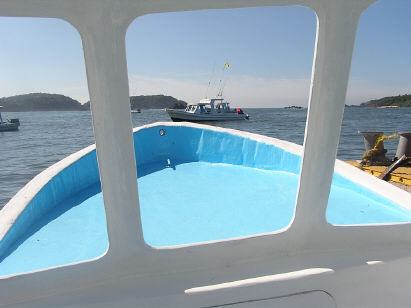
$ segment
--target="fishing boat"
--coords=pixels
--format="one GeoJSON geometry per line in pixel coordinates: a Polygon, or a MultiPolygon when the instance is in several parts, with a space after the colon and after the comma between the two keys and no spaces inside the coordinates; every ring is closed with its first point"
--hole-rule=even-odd
{"type": "Polygon", "coordinates": [[[167,112],[172,120],[176,122],[181,121],[190,121],[194,122],[203,121],[223,121],[240,120],[249,119],[248,114],[244,113],[242,109],[240,108],[231,109],[228,102],[225,102],[223,98],[215,98],[211,99],[202,99],[199,103],[195,104],[189,104],[185,110],[173,109],[166,109],[167,112]]]}
{"type": "Polygon", "coordinates": [[[70,22],[81,34],[84,51],[96,144],[70,156],[45,170],[19,191],[0,212],[0,307],[227,307],[408,307],[411,300],[411,248],[410,198],[408,193],[335,159],[343,114],[352,55],[358,22],[364,11],[377,0],[340,1],[334,0],[207,1],[94,1],[90,2],[45,0],[2,0],[0,4],[0,15],[61,18],[70,22]],[[158,123],[132,130],[125,49],[126,28],[134,18],[148,14],[207,9],[227,9],[261,5],[307,5],[316,12],[318,23],[304,146],[248,133],[191,123],[158,123]]]}
{"type": "MultiPolygon", "coordinates": [[[[0,132],[7,131],[15,131],[19,129],[20,123],[19,119],[15,118],[16,119],[8,119],[4,121],[3,122],[2,116],[0,111],[0,132]]],[[[0,108],[3,108],[1,105],[0,108]]]]}

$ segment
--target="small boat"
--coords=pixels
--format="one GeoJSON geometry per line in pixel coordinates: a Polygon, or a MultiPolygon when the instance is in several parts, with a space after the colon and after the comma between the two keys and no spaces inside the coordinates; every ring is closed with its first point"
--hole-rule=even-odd
{"type": "Polygon", "coordinates": [[[11,120],[6,120],[6,122],[0,122],[0,132],[7,131],[16,131],[20,125],[19,119],[9,119],[11,120]]]}
{"type": "Polygon", "coordinates": [[[304,108],[300,106],[295,106],[294,105],[290,106],[284,107],[284,109],[300,109],[304,108]]]}
{"type": "Polygon", "coordinates": [[[381,106],[377,107],[379,109],[395,108],[399,108],[399,106],[393,105],[389,105],[385,106],[381,106]]]}
{"type": "Polygon", "coordinates": [[[135,109],[131,110],[131,113],[141,113],[141,109],[136,109],[134,110],[135,109]]]}
{"type": "Polygon", "coordinates": [[[201,121],[217,121],[240,120],[249,119],[248,114],[244,113],[241,108],[231,109],[228,102],[225,102],[223,98],[215,98],[211,99],[202,99],[198,104],[192,104],[188,105],[184,111],[176,109],[165,109],[173,121],[190,121],[194,122],[201,121]]]}
{"type": "MultiPolygon", "coordinates": [[[[17,119],[17,118],[4,121],[3,120],[0,111],[0,132],[5,131],[16,131],[20,125],[19,119],[17,119]]],[[[3,108],[1,105],[0,108],[3,108]]]]}

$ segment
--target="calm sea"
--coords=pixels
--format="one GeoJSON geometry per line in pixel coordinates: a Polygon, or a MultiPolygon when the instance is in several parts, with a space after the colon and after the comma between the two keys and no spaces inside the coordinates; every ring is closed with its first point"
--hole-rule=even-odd
{"type": "MultiPolygon", "coordinates": [[[[15,132],[0,132],[0,209],[4,206],[12,196],[37,174],[61,159],[95,142],[94,141],[90,112],[21,112],[19,113],[3,113],[3,118],[19,118],[21,122],[20,130],[15,132]]],[[[386,134],[401,131],[411,131],[411,108],[378,109],[374,108],[346,108],[345,110],[338,154],[338,158],[345,160],[351,160],[360,159],[364,151],[364,145],[362,135],[358,134],[358,130],[382,131],[386,134]]],[[[250,115],[250,121],[233,121],[214,123],[216,125],[255,133],[286,140],[299,144],[303,143],[307,109],[298,110],[278,109],[248,109],[244,110],[250,115]]],[[[171,121],[164,110],[143,110],[141,114],[133,113],[132,118],[134,127],[158,121],[171,121]]],[[[383,142],[388,151],[386,156],[395,156],[398,140],[388,140],[383,142]]]]}

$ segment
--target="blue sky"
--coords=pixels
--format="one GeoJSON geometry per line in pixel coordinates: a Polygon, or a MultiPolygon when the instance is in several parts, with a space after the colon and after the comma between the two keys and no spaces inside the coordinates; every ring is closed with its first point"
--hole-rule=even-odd
{"type": "MultiPolygon", "coordinates": [[[[315,39],[316,17],[310,9],[303,7],[266,7],[229,10],[216,10],[147,15],[137,18],[129,27],[126,38],[130,91],[130,95],[149,94],[166,94],[191,102],[216,94],[218,81],[222,76],[225,81],[224,97],[234,105],[242,107],[276,107],[307,104],[315,39]],[[227,60],[231,67],[225,71],[224,64],[227,60]],[[211,79],[212,85],[207,91],[207,85],[211,79]]],[[[81,41],[77,31],[66,22],[54,19],[20,18],[0,18],[0,39],[2,43],[0,50],[0,97],[33,92],[62,93],[83,102],[89,100],[81,41]]],[[[367,100],[384,96],[411,93],[411,0],[382,0],[369,8],[362,17],[358,31],[347,99],[347,104],[357,104],[367,100]]]]}

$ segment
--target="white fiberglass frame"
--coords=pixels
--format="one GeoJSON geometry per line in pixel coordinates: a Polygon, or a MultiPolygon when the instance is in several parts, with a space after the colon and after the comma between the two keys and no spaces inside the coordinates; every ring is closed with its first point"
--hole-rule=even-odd
{"type": "MultiPolygon", "coordinates": [[[[205,1],[173,0],[117,0],[109,1],[91,0],[87,1],[67,0],[5,0],[0,3],[0,16],[59,17],[71,23],[81,34],[84,49],[98,161],[106,214],[110,246],[108,253],[98,260],[0,279],[0,306],[51,306],[59,304],[112,306],[113,301],[126,305],[144,301],[148,306],[159,306],[167,298],[175,307],[205,306],[233,302],[233,294],[238,298],[245,297],[247,292],[241,289],[237,293],[216,296],[188,295],[183,292],[195,286],[210,285],[210,282],[233,281],[254,275],[261,276],[267,273],[278,273],[309,268],[368,266],[363,260],[389,260],[399,258],[410,262],[410,252],[402,248],[411,244],[411,224],[395,224],[352,226],[333,226],[327,223],[325,215],[334,167],[356,30],[361,13],[376,0],[209,0],[205,1]],[[170,249],[154,249],[146,245],[143,238],[138,202],[138,192],[130,110],[125,48],[125,33],[130,23],[138,16],[153,13],[191,10],[232,8],[270,5],[305,5],[317,13],[317,33],[302,165],[294,220],[287,230],[276,234],[193,245],[170,249]],[[392,254],[388,256],[377,250],[389,248],[392,254]]],[[[335,299],[347,302],[337,282],[345,282],[344,290],[350,289],[352,297],[367,303],[367,294],[373,294],[375,302],[381,305],[387,300],[383,294],[374,294],[374,288],[366,286],[360,290],[350,286],[346,277],[336,271],[335,275],[327,275],[309,281],[309,288],[302,282],[282,282],[261,291],[259,298],[267,297],[264,292],[270,292],[270,297],[319,289],[327,289],[335,299]]],[[[342,175],[355,173],[361,183],[383,194],[387,193],[390,199],[405,206],[409,199],[406,193],[382,183],[337,162],[342,175]]],[[[368,282],[379,285],[372,273],[381,273],[377,270],[355,272],[368,282]]],[[[409,281],[406,271],[402,271],[402,263],[394,263],[391,267],[402,281],[409,281]]]]}

